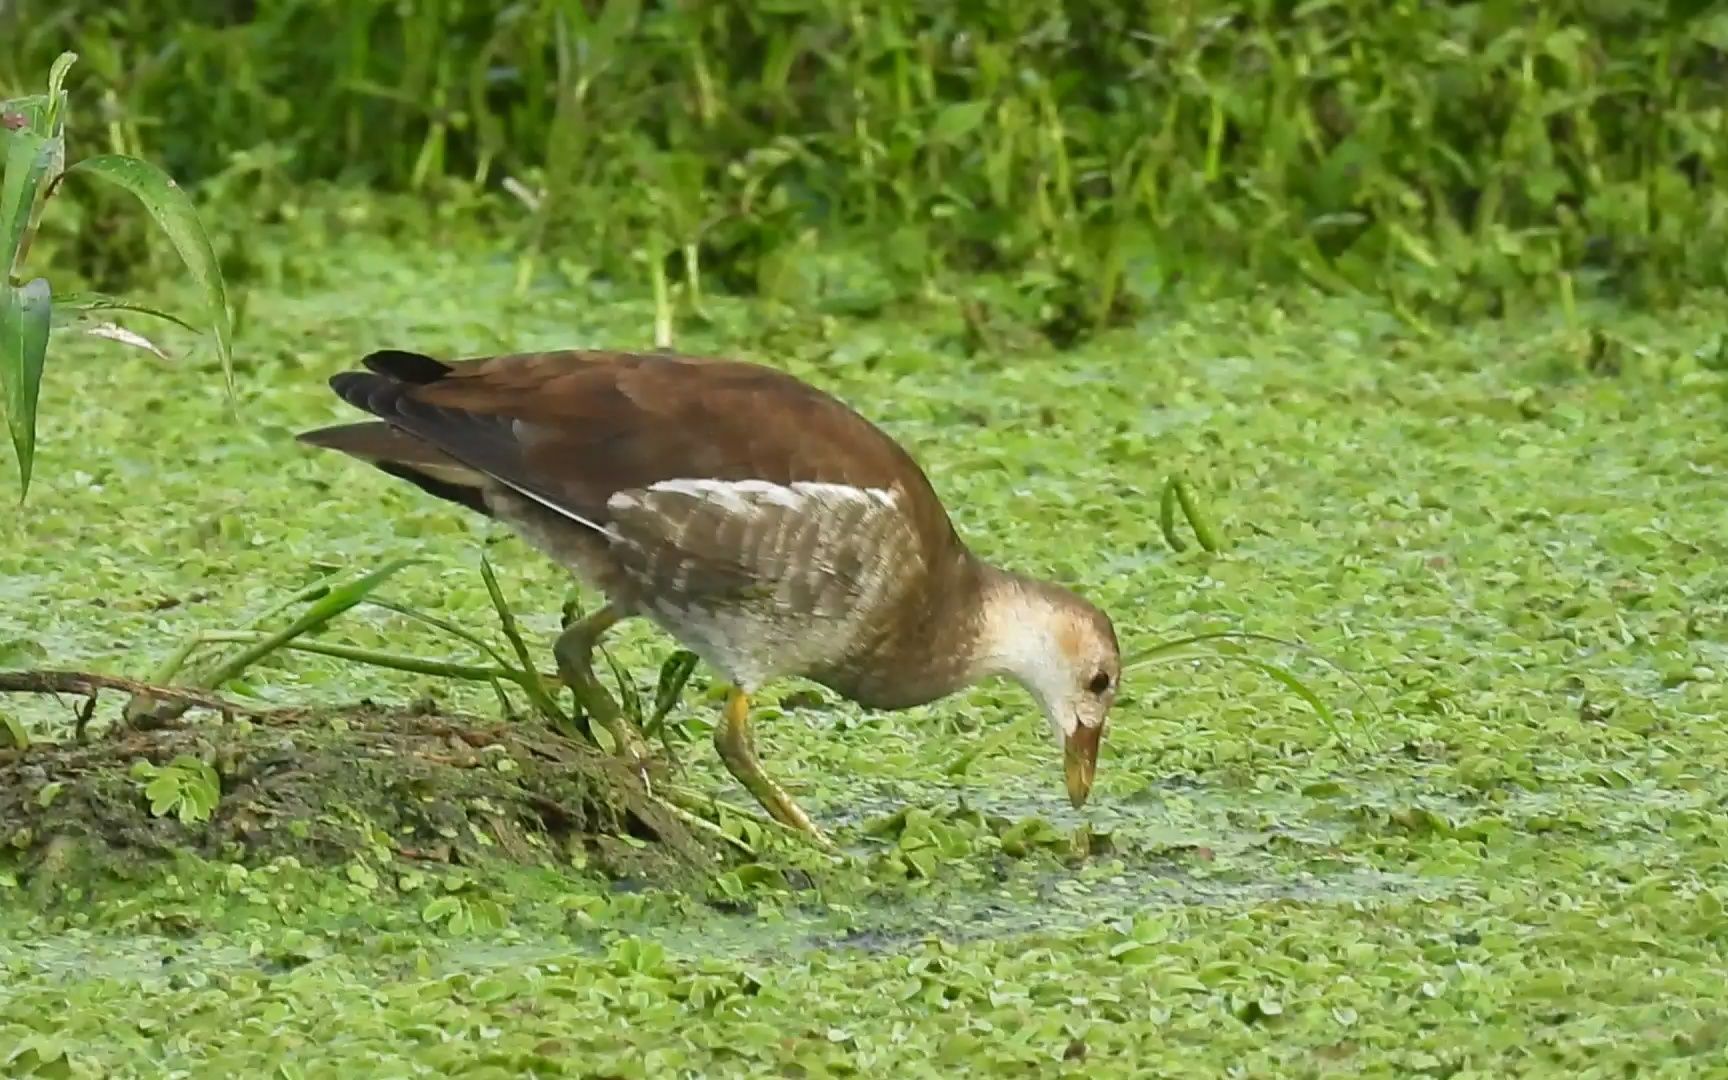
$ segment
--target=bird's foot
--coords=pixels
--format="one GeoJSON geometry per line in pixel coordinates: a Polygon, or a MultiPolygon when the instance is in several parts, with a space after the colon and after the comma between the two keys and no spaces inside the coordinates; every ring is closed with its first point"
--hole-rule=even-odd
{"type": "Polygon", "coordinates": [[[566,626],[554,645],[553,651],[560,677],[569,688],[578,705],[611,734],[614,752],[625,759],[647,779],[647,768],[651,755],[645,738],[636,724],[631,721],[598,679],[593,668],[593,655],[601,636],[621,618],[612,607],[606,606],[566,626]]]}
{"type": "Polygon", "coordinates": [[[722,723],[715,728],[714,743],[723,762],[729,770],[776,822],[801,835],[825,850],[835,851],[835,846],[809,816],[778,783],[765,774],[756,755],[748,718],[748,697],[740,690],[734,690],[728,698],[722,723]]]}
{"type": "Polygon", "coordinates": [[[768,797],[758,794],[758,800],[776,821],[805,838],[821,849],[832,852],[838,849],[825,833],[791,797],[773,781],[768,780],[773,796],[768,797]]]}
{"type": "Polygon", "coordinates": [[[764,774],[759,767],[754,775],[749,777],[737,776],[740,781],[769,815],[780,825],[813,841],[821,846],[832,850],[833,845],[824,832],[791,796],[776,782],[764,774]]]}

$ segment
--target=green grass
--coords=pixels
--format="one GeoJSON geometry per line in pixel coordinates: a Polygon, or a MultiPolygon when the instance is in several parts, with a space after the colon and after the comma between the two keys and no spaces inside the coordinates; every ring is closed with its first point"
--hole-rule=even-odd
{"type": "MultiPolygon", "coordinates": [[[[1428,3],[1423,0],[1204,0],[1031,7],[1018,0],[959,5],[922,0],[811,0],[760,6],[553,0],[514,3],[281,0],[216,12],[203,0],[16,0],[0,13],[0,88],[32,88],[63,47],[83,53],[71,90],[92,122],[87,146],[156,159],[185,183],[246,205],[248,221],[285,212],[294,184],[345,179],[470,206],[483,192],[502,227],[545,254],[640,284],[698,269],[705,289],[782,296],[802,288],[787,272],[815,243],[867,238],[895,296],[969,291],[979,270],[1016,277],[1018,311],[1057,342],[1074,341],[1176,288],[1226,294],[1246,279],[1380,291],[1429,316],[1513,310],[1580,291],[1647,299],[1726,282],[1717,238],[1728,221],[1723,67],[1728,54],[1728,12],[1697,0],[1428,3]]],[[[86,227],[77,241],[79,265],[113,272],[136,258],[138,229],[86,227]]],[[[88,221],[112,224],[106,203],[92,201],[88,221]]],[[[881,304],[868,294],[833,299],[839,305],[881,304]]]]}
{"type": "MultiPolygon", "coordinates": [[[[763,709],[763,759],[860,857],[818,895],[741,879],[723,906],[541,876],[473,882],[503,919],[463,931],[405,864],[382,873],[185,866],[174,879],[108,886],[46,920],[0,878],[0,1057],[14,1070],[63,1050],[61,1075],[470,1073],[943,1076],[1033,1066],[1090,1075],[1543,1075],[1716,1074],[1728,1036],[1728,734],[1721,725],[1728,677],[1728,543],[1722,531],[1725,297],[1705,294],[1659,314],[1595,306],[1426,337],[1368,302],[1293,295],[1161,310],[1068,353],[968,351],[963,320],[936,307],[905,321],[846,322],[762,303],[719,301],[677,344],[767,359],[840,392],[914,447],[976,546],[1011,565],[1072,581],[1114,613],[1127,649],[1173,634],[1233,625],[1307,641],[1357,669],[1382,712],[1321,666],[1284,655],[1338,712],[1335,732],[1280,687],[1245,669],[1163,667],[1124,686],[1087,815],[1112,848],[1074,867],[982,828],[956,801],[1017,823],[1020,839],[1071,828],[1056,756],[1023,694],[994,685],[906,714],[763,709]],[[1183,472],[1225,541],[1222,553],[1169,550],[1158,523],[1165,477],[1183,472]],[[912,819],[876,838],[856,828],[911,804],[912,819]]],[[[299,284],[253,294],[236,363],[245,424],[231,422],[216,358],[176,333],[172,362],[68,339],[44,388],[41,468],[29,503],[0,521],[0,667],[42,663],[144,674],[192,631],[232,626],[330,568],[423,556],[391,581],[392,597],[452,620],[496,625],[476,563],[489,527],[339,457],[296,448],[291,432],[345,415],[323,380],[375,346],[449,353],[648,341],[654,314],[646,299],[546,277],[517,294],[513,260],[458,236],[434,250],[354,237],[295,256],[299,284]]],[[[408,701],[426,692],[478,712],[496,708],[489,691],[281,653],[229,689],[274,702],[408,701]]],[[[514,539],[490,553],[530,639],[550,644],[566,583],[514,539]]],[[[449,649],[400,615],[362,607],[337,624],[346,641],[396,651],[449,649]]],[[[617,656],[647,684],[669,643],[640,626],[619,634],[617,656]]],[[[692,783],[737,797],[701,740],[683,753],[692,783]]],[[[5,700],[40,735],[66,731],[70,707],[5,700]]],[[[711,708],[693,694],[674,720],[711,708]]]]}

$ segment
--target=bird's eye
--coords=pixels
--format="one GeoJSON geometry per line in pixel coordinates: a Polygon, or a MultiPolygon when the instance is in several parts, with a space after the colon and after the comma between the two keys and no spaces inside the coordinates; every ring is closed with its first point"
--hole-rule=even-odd
{"type": "Polygon", "coordinates": [[[1098,671],[1091,679],[1088,685],[1089,692],[1095,695],[1102,695],[1110,689],[1112,680],[1108,672],[1098,671]]]}

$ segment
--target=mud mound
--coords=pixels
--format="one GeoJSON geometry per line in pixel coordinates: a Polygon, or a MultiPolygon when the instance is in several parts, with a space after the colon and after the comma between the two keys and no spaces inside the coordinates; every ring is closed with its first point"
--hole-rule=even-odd
{"type": "Polygon", "coordinates": [[[295,713],[120,735],[82,745],[44,745],[0,755],[0,863],[12,863],[24,878],[55,876],[59,866],[92,860],[117,869],[186,852],[251,865],[290,854],[309,864],[337,864],[382,850],[418,864],[482,865],[503,860],[525,865],[566,866],[671,884],[714,870],[716,854],[671,810],[650,795],[632,769],[612,758],[544,730],[457,717],[359,709],[339,712],[295,713]],[[190,772],[187,801],[202,804],[189,811],[167,798],[190,772]],[[179,770],[164,787],[150,785],[165,769],[179,770]]]}

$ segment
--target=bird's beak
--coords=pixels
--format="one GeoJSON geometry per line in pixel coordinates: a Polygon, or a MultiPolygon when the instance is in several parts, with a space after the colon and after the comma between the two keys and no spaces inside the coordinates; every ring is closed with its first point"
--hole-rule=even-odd
{"type": "Polygon", "coordinates": [[[1098,749],[1103,727],[1082,725],[1077,725],[1072,733],[1066,736],[1064,744],[1064,758],[1066,786],[1072,805],[1077,809],[1085,804],[1094,780],[1098,749]]]}

